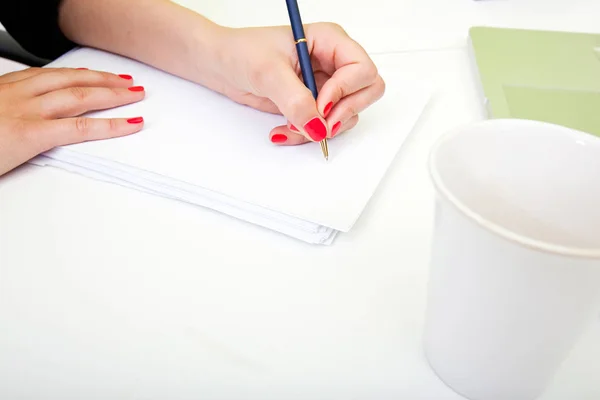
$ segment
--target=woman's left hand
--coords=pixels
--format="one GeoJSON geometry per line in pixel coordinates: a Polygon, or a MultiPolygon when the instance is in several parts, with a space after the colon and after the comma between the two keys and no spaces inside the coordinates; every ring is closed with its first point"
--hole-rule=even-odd
{"type": "Polygon", "coordinates": [[[384,94],[385,84],[375,65],[363,48],[346,34],[338,25],[327,23],[317,23],[304,26],[318,91],[316,102],[310,91],[303,83],[296,49],[290,27],[277,27],[226,29],[221,38],[220,45],[222,50],[216,67],[210,77],[202,83],[224,94],[235,101],[263,111],[283,114],[289,122],[284,126],[275,127],[270,133],[271,142],[281,145],[294,145],[331,138],[354,127],[358,122],[359,113],[374,103],[384,94]]]}

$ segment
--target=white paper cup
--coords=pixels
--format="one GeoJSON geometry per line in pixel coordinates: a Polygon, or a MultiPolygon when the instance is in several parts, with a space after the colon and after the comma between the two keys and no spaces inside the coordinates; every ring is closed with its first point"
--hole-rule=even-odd
{"type": "Polygon", "coordinates": [[[489,120],[468,126],[445,135],[433,148],[430,159],[430,173],[437,192],[436,209],[424,344],[426,357],[439,378],[461,395],[475,400],[531,400],[541,395],[574,344],[600,309],[600,138],[560,126],[525,120],[489,120]]]}

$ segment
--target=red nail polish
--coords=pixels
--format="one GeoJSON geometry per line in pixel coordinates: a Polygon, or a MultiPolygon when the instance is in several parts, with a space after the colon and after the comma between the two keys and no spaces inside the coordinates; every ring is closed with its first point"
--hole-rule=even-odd
{"type": "Polygon", "coordinates": [[[136,124],[144,122],[143,117],[136,117],[134,118],[127,119],[127,122],[131,124],[136,124]]]}
{"type": "Polygon", "coordinates": [[[283,134],[275,134],[271,137],[271,141],[274,143],[283,143],[287,141],[287,136],[283,134]]]}
{"type": "Polygon", "coordinates": [[[304,125],[304,129],[309,136],[310,136],[313,141],[317,141],[319,142],[325,139],[327,135],[327,128],[319,117],[315,117],[304,125]]]}
{"type": "Polygon", "coordinates": [[[144,87],[142,86],[131,86],[133,87],[129,87],[128,90],[135,92],[139,92],[144,91],[144,87]]]}
{"type": "Polygon", "coordinates": [[[341,126],[341,122],[339,121],[333,125],[332,130],[332,137],[335,137],[339,130],[341,126]]]}
{"type": "Polygon", "coordinates": [[[329,102],[325,107],[323,111],[323,117],[324,115],[325,119],[331,110],[333,106],[333,102],[329,102]]]}
{"type": "Polygon", "coordinates": [[[294,132],[299,132],[299,130],[292,124],[291,123],[289,129],[294,132]]]}
{"type": "Polygon", "coordinates": [[[128,80],[132,80],[132,76],[131,75],[123,74],[119,74],[118,76],[124,79],[128,80]]]}
{"type": "Polygon", "coordinates": [[[82,68],[84,67],[80,68],[76,68],[76,70],[88,70],[88,68],[82,68]]]}

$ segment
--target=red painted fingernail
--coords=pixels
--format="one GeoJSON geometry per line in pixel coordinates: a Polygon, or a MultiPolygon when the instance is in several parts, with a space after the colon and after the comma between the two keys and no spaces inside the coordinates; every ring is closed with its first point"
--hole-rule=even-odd
{"type": "Polygon", "coordinates": [[[333,125],[332,130],[332,137],[335,137],[339,130],[341,126],[341,122],[339,121],[333,125]]]}
{"type": "Polygon", "coordinates": [[[291,123],[289,129],[294,132],[299,132],[299,130],[293,125],[291,123]]]}
{"type": "Polygon", "coordinates": [[[324,115],[325,119],[331,110],[333,106],[333,102],[329,102],[325,107],[323,111],[323,117],[324,115]]]}
{"type": "Polygon", "coordinates": [[[315,117],[304,125],[304,129],[311,138],[313,140],[319,142],[326,138],[327,134],[327,128],[319,117],[315,117]]]}
{"type": "Polygon", "coordinates": [[[144,87],[142,86],[131,86],[133,87],[129,87],[128,90],[135,92],[139,92],[144,91],[144,87]]]}
{"type": "Polygon", "coordinates": [[[136,124],[144,122],[143,117],[136,117],[134,118],[127,119],[127,122],[131,124],[136,124]]]}
{"type": "Polygon", "coordinates": [[[287,141],[287,136],[283,134],[275,134],[271,137],[271,141],[274,143],[283,143],[287,141]]]}
{"type": "Polygon", "coordinates": [[[78,70],[88,70],[88,68],[84,68],[83,67],[79,68],[75,68],[78,70]]]}
{"type": "Polygon", "coordinates": [[[132,80],[132,76],[131,75],[123,74],[119,74],[118,76],[124,79],[128,80],[132,80]]]}

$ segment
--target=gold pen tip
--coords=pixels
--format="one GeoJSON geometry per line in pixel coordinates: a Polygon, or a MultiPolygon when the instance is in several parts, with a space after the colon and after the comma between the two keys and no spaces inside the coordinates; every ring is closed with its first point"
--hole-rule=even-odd
{"type": "Polygon", "coordinates": [[[329,155],[327,141],[326,139],[320,142],[321,146],[321,147],[325,160],[328,161],[329,155]]]}

